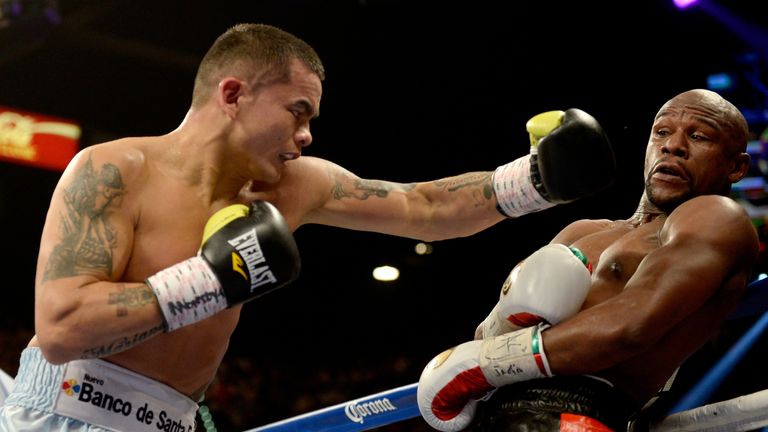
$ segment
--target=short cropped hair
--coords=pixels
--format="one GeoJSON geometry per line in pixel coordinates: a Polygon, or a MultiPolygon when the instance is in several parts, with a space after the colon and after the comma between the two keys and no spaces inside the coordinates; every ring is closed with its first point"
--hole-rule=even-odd
{"type": "Polygon", "coordinates": [[[291,60],[298,59],[323,81],[325,77],[324,66],[314,49],[301,39],[285,31],[271,25],[243,23],[235,25],[218,37],[203,58],[197,70],[192,97],[192,107],[200,106],[208,98],[220,79],[244,65],[254,72],[271,72],[288,75],[291,60]]]}

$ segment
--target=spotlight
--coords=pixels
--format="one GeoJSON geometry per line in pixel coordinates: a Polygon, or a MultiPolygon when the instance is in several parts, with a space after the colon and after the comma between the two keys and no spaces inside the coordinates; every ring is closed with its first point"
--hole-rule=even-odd
{"type": "Polygon", "coordinates": [[[717,91],[725,91],[729,90],[733,88],[733,81],[732,76],[728,73],[715,73],[717,74],[712,74],[707,77],[707,85],[710,90],[717,91]]]}
{"type": "Polygon", "coordinates": [[[698,3],[698,0],[673,0],[673,2],[677,8],[682,10],[693,6],[697,3],[698,3]]]}
{"type": "Polygon", "coordinates": [[[373,271],[373,278],[379,281],[388,282],[396,280],[399,278],[399,270],[394,267],[385,265],[385,266],[376,267],[373,271]]]}

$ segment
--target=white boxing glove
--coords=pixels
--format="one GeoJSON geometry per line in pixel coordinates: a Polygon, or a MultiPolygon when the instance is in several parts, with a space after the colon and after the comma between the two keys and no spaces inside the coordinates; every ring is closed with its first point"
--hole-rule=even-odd
{"type": "Polygon", "coordinates": [[[591,265],[579,249],[559,244],[550,244],[541,248],[515,266],[503,284],[499,301],[488,316],[476,329],[475,340],[494,336],[518,329],[531,326],[541,322],[554,325],[576,314],[580,309],[591,287],[591,265]]]}
{"type": "Polygon", "coordinates": [[[519,330],[483,340],[476,340],[464,343],[441,353],[430,361],[422,372],[417,389],[417,402],[421,415],[430,426],[444,432],[460,431],[469,426],[474,416],[478,400],[486,398],[498,387],[516,382],[552,376],[543,348],[541,333],[547,326],[541,325],[519,330]]]}

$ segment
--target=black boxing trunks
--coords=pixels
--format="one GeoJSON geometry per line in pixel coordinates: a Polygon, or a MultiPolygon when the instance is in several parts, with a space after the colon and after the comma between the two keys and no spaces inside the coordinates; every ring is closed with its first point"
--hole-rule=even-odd
{"type": "Polygon", "coordinates": [[[585,376],[558,376],[550,378],[540,379],[517,383],[499,388],[488,400],[480,404],[471,430],[475,432],[626,432],[630,417],[640,410],[636,402],[604,380],[585,376]]]}

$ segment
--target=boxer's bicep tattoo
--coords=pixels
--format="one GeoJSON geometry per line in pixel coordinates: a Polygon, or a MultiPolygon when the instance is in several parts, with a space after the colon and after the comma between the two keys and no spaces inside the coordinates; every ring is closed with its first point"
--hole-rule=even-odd
{"type": "Polygon", "coordinates": [[[153,336],[164,331],[165,326],[161,324],[142,332],[137,333],[131,336],[122,336],[107,344],[95,347],[89,348],[83,351],[81,355],[81,359],[98,358],[103,357],[118,353],[129,349],[147,340],[153,336]]]}
{"type": "Polygon", "coordinates": [[[112,164],[104,164],[97,170],[90,159],[75,172],[73,182],[63,190],[64,209],[60,216],[61,240],[53,249],[48,259],[43,275],[43,281],[78,275],[93,275],[99,278],[111,278],[113,270],[113,254],[117,244],[116,230],[110,220],[110,216],[119,206],[121,196],[125,194],[125,188],[118,168],[112,164]]]}

